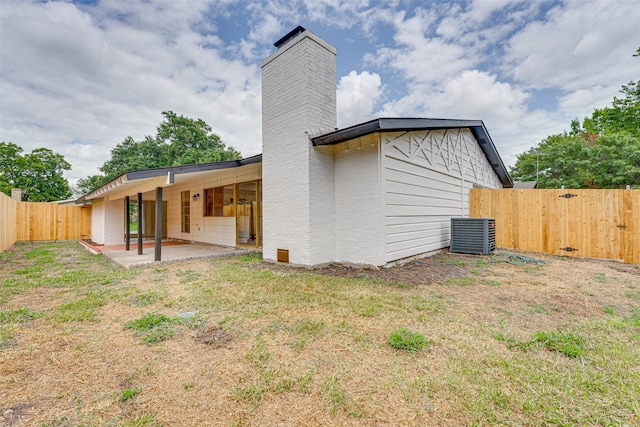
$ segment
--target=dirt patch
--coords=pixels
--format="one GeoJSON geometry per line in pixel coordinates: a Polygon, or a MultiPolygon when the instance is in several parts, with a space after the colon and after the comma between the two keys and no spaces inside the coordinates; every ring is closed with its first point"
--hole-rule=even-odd
{"type": "Polygon", "coordinates": [[[403,285],[416,285],[437,283],[452,279],[456,279],[469,276],[475,262],[491,262],[489,257],[449,253],[413,261],[387,268],[381,268],[357,267],[336,263],[323,267],[309,269],[281,264],[263,263],[255,267],[279,271],[308,271],[318,274],[349,279],[369,279],[375,281],[383,281],[403,285]]]}
{"type": "Polygon", "coordinates": [[[21,422],[22,416],[32,408],[36,405],[34,404],[21,404],[5,409],[0,407],[0,420],[2,421],[2,425],[9,427],[21,422]]]}
{"type": "MultiPolygon", "coordinates": [[[[554,257],[538,254],[512,253],[500,252],[500,255],[488,256],[449,253],[445,253],[427,258],[412,261],[387,268],[368,268],[356,267],[335,263],[324,267],[311,269],[312,273],[351,279],[370,279],[376,281],[383,281],[403,285],[426,285],[445,282],[471,276],[481,267],[491,264],[510,263],[508,255],[514,255],[519,257],[512,262],[521,266],[527,265],[531,266],[538,265],[553,261],[554,257]]],[[[261,265],[261,268],[276,270],[308,270],[303,268],[289,266],[282,264],[272,264],[266,263],[261,265]]]]}
{"type": "Polygon", "coordinates": [[[460,278],[468,276],[470,271],[470,267],[469,263],[473,262],[478,258],[462,255],[455,256],[439,256],[410,262],[402,265],[389,268],[367,269],[355,268],[338,264],[332,264],[326,267],[315,270],[313,271],[322,274],[336,277],[353,278],[366,278],[376,280],[380,280],[402,284],[409,284],[414,285],[438,283],[446,280],[460,278]]]}
{"type": "Polygon", "coordinates": [[[211,328],[207,326],[203,330],[199,331],[195,337],[195,341],[209,346],[213,348],[218,348],[226,346],[226,344],[230,342],[232,338],[230,334],[226,333],[223,328],[219,326],[211,328]]]}

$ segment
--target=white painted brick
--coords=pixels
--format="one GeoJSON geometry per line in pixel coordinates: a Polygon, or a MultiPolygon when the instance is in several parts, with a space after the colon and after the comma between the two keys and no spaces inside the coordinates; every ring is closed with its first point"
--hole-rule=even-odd
{"type": "Polygon", "coordinates": [[[105,240],[105,206],[104,199],[96,199],[92,200],[91,213],[91,236],[92,241],[98,244],[104,244],[105,240]]]}
{"type": "Polygon", "coordinates": [[[379,149],[378,144],[357,149],[351,149],[347,152],[343,147],[336,147],[335,166],[335,206],[336,228],[336,261],[348,263],[371,265],[384,265],[383,242],[383,217],[381,203],[381,183],[379,149]]]}
{"type": "Polygon", "coordinates": [[[333,261],[335,249],[334,190],[333,158],[331,152],[316,151],[312,146],[308,135],[313,129],[322,128],[334,129],[336,125],[335,49],[310,32],[306,31],[281,47],[263,62],[262,104],[263,112],[263,257],[268,260],[276,260],[278,248],[288,249],[291,264],[314,265],[333,261]]]}
{"type": "Polygon", "coordinates": [[[104,245],[116,245],[123,244],[124,240],[124,203],[122,199],[118,200],[112,201],[104,201],[105,217],[105,230],[104,245]]]}

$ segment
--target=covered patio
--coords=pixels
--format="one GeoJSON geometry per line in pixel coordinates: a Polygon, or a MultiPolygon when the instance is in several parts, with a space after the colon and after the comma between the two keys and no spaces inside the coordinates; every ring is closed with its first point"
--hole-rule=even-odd
{"type": "Polygon", "coordinates": [[[126,266],[144,264],[150,262],[234,253],[242,253],[248,250],[262,248],[261,155],[239,160],[142,170],[124,173],[90,193],[78,199],[76,203],[91,203],[91,241],[101,245],[99,251],[126,266]],[[175,241],[195,243],[190,249],[175,247],[175,241]],[[117,246],[117,251],[103,248],[117,246]],[[143,253],[142,248],[151,248],[143,253]]]}
{"type": "MultiPolygon", "coordinates": [[[[239,255],[257,251],[254,249],[247,249],[200,243],[195,243],[172,241],[162,241],[162,262],[169,262],[200,258],[211,258],[239,255]]],[[[131,244],[130,250],[126,250],[125,245],[93,245],[83,241],[79,241],[83,246],[94,253],[103,255],[126,269],[151,264],[155,262],[155,242],[153,241],[143,243],[141,256],[138,252],[136,243],[131,244]]]]}

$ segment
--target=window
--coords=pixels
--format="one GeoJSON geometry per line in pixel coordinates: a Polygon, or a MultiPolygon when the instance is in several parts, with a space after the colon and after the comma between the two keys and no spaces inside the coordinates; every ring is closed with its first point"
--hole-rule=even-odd
{"type": "Polygon", "coordinates": [[[190,191],[182,191],[181,194],[181,231],[184,233],[190,233],[190,191]]]}
{"type": "Polygon", "coordinates": [[[233,197],[234,194],[233,185],[223,186],[204,190],[204,216],[235,216],[233,197]]]}

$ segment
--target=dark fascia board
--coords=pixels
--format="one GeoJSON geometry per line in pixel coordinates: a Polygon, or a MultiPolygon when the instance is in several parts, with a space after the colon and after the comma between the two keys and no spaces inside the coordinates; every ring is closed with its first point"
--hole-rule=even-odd
{"type": "Polygon", "coordinates": [[[127,172],[124,174],[129,181],[140,179],[151,178],[161,176],[166,176],[170,172],[172,176],[182,174],[207,171],[225,169],[247,165],[247,164],[258,163],[262,161],[262,154],[239,160],[235,160],[209,163],[187,165],[149,169],[127,172]]]}
{"type": "Polygon", "coordinates": [[[314,146],[333,145],[363,136],[371,133],[378,132],[407,131],[416,130],[459,128],[467,128],[480,125],[483,121],[477,120],[443,119],[407,118],[379,118],[343,129],[338,130],[331,132],[312,138],[312,142],[314,146]]]}
{"type": "Polygon", "coordinates": [[[478,142],[481,149],[484,153],[487,159],[498,176],[504,188],[513,188],[513,182],[491,138],[482,121],[480,121],[480,126],[474,127],[470,127],[470,130],[478,142]]]}
{"type": "Polygon", "coordinates": [[[82,196],[76,200],[76,204],[81,204],[86,202],[86,196],[87,196],[105,186],[124,177],[129,181],[152,178],[162,176],[168,176],[172,183],[176,175],[191,173],[225,169],[242,166],[255,163],[260,163],[262,160],[262,154],[261,154],[238,160],[227,161],[208,163],[148,169],[126,172],[119,175],[107,183],[82,196]]]}
{"type": "Polygon", "coordinates": [[[364,136],[376,132],[386,132],[424,130],[469,128],[489,162],[505,188],[513,187],[513,182],[504,165],[489,134],[481,120],[449,119],[415,118],[380,118],[324,134],[311,139],[313,146],[333,145],[364,136]]]}

